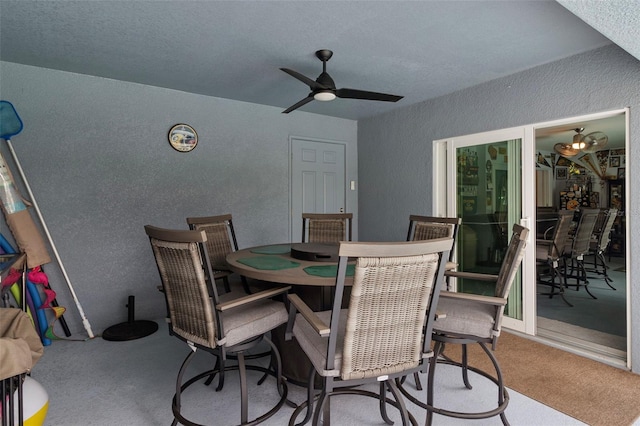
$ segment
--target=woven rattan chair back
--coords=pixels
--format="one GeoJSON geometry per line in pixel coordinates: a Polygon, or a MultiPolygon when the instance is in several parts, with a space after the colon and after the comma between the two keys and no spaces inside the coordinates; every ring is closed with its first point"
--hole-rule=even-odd
{"type": "Polygon", "coordinates": [[[202,217],[193,217],[187,218],[187,222],[190,228],[194,230],[204,230],[207,236],[207,240],[205,244],[214,270],[227,270],[226,256],[230,253],[238,249],[235,233],[233,226],[231,213],[225,215],[202,217]]]}
{"type": "MultiPolygon", "coordinates": [[[[186,219],[187,223],[192,230],[200,230],[205,231],[207,238],[205,246],[210,259],[215,280],[222,279],[225,291],[230,293],[231,287],[228,277],[233,274],[226,261],[226,257],[230,253],[238,250],[238,246],[231,214],[224,214],[224,215],[200,217],[190,217],[186,219]]],[[[248,294],[252,292],[245,277],[241,277],[244,292],[248,294]]]]}
{"type": "Polygon", "coordinates": [[[329,243],[336,243],[342,241],[351,241],[352,234],[351,225],[353,215],[350,213],[324,214],[314,213],[302,213],[302,242],[329,243]]]}
{"type": "Polygon", "coordinates": [[[208,348],[216,348],[216,327],[215,318],[209,296],[210,292],[205,276],[203,268],[202,256],[208,256],[200,251],[199,244],[206,241],[206,235],[204,231],[183,231],[163,230],[149,226],[145,226],[145,230],[149,236],[161,279],[169,315],[171,333],[183,339],[208,348]]]}
{"type": "MultiPolygon", "coordinates": [[[[443,251],[447,257],[453,243],[449,237],[414,246],[413,254],[405,248],[387,246],[386,251],[376,244],[344,243],[340,246],[341,266],[345,265],[348,257],[356,257],[355,273],[349,302],[340,375],[343,380],[370,378],[393,374],[417,367],[425,350],[425,336],[430,336],[432,323],[425,320],[431,306],[435,306],[443,281],[443,266],[446,260],[441,258],[443,251]]],[[[335,316],[339,309],[334,309],[335,316]]]]}
{"type": "Polygon", "coordinates": [[[454,261],[455,245],[460,224],[461,224],[461,218],[447,217],[436,217],[428,216],[410,215],[410,222],[407,237],[407,241],[428,240],[438,238],[452,238],[454,246],[452,248],[449,255],[449,261],[454,261]]]}
{"type": "Polygon", "coordinates": [[[436,217],[426,216],[410,215],[410,223],[407,237],[407,241],[427,240],[437,238],[443,238],[447,237],[455,239],[457,235],[458,228],[461,222],[461,218],[436,217]]]}

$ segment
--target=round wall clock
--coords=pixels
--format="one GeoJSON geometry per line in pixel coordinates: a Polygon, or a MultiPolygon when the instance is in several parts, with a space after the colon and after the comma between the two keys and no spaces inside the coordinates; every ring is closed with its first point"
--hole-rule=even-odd
{"type": "Polygon", "coordinates": [[[190,152],[195,148],[198,142],[198,136],[195,130],[190,126],[186,124],[176,124],[169,130],[168,137],[169,142],[174,149],[180,152],[190,152]]]}

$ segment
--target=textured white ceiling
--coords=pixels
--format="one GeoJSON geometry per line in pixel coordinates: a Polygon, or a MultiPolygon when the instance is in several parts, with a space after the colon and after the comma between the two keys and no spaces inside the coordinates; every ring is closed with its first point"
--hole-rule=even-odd
{"type": "Polygon", "coordinates": [[[335,52],[327,68],[338,87],[384,92],[405,96],[397,103],[338,99],[332,102],[311,102],[298,110],[351,119],[358,119],[423,101],[608,44],[609,40],[555,1],[131,1],[64,1],[0,0],[0,60],[140,83],[206,95],[286,108],[308,95],[309,87],[278,69],[286,66],[315,80],[323,68],[313,53],[325,47],[335,52]]]}
{"type": "Polygon", "coordinates": [[[558,2],[591,26],[620,46],[636,58],[640,59],[640,0],[558,0],[558,2]]]}

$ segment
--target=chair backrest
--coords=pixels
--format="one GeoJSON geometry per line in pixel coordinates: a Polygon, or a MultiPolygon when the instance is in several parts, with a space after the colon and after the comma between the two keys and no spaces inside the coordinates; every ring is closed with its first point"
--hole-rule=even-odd
{"type": "Polygon", "coordinates": [[[149,237],[161,279],[170,319],[170,332],[186,341],[210,348],[216,347],[216,337],[219,332],[217,319],[210,298],[211,293],[216,299],[215,287],[207,281],[206,276],[212,276],[208,254],[203,245],[207,238],[204,231],[184,230],[169,230],[147,225],[145,231],[149,237]],[[207,269],[206,274],[203,267],[207,269]]]}
{"type": "Polygon", "coordinates": [[[613,225],[616,219],[618,213],[618,209],[612,208],[608,210],[607,209],[606,218],[598,236],[597,250],[604,251],[607,247],[610,241],[610,236],[613,225]]]}
{"type": "MultiPolygon", "coordinates": [[[[426,241],[383,243],[341,243],[339,250],[340,256],[328,349],[328,362],[333,362],[335,352],[348,258],[356,258],[355,271],[346,318],[346,330],[344,338],[340,375],[343,380],[371,378],[401,372],[419,365],[423,358],[423,354],[430,352],[430,338],[433,326],[434,314],[430,309],[436,307],[444,279],[444,267],[453,243],[451,237],[426,241]]],[[[328,369],[333,369],[334,365],[327,365],[328,369]]]]}
{"type": "Polygon", "coordinates": [[[604,208],[600,208],[599,213],[594,226],[594,232],[593,230],[594,235],[599,235],[603,228],[608,214],[608,209],[604,208]]]}
{"type": "Polygon", "coordinates": [[[302,242],[331,243],[343,241],[351,241],[352,235],[351,223],[353,217],[353,213],[302,213],[302,242]]]}
{"type": "Polygon", "coordinates": [[[454,241],[454,247],[450,250],[449,260],[453,259],[455,244],[459,227],[461,223],[461,218],[451,217],[436,217],[428,216],[410,215],[410,222],[407,237],[407,241],[429,240],[436,238],[452,238],[454,241]]]}
{"type": "Polygon", "coordinates": [[[495,295],[497,297],[507,298],[509,294],[510,289],[522,260],[529,232],[529,229],[514,223],[512,230],[512,235],[501,266],[496,284],[495,295]]]}
{"type": "Polygon", "coordinates": [[[207,249],[213,269],[216,270],[227,270],[226,256],[233,251],[237,251],[238,247],[232,220],[232,214],[226,214],[224,215],[201,217],[190,217],[186,219],[187,223],[192,230],[204,230],[207,236],[205,245],[207,249]]]}
{"type": "MultiPolygon", "coordinates": [[[[518,270],[524,256],[525,249],[529,233],[529,229],[514,223],[512,230],[513,232],[501,266],[496,284],[495,296],[500,297],[506,300],[509,295],[510,289],[515,279],[518,270]]],[[[505,306],[503,305],[497,308],[494,326],[494,337],[493,342],[494,350],[500,332],[505,306]]]]}
{"type": "Polygon", "coordinates": [[[558,259],[564,255],[564,251],[567,246],[566,243],[568,239],[574,215],[574,212],[570,210],[562,210],[558,212],[558,218],[554,228],[554,232],[552,242],[549,246],[548,259],[558,259]]]}
{"type": "Polygon", "coordinates": [[[575,258],[582,256],[588,253],[590,248],[590,244],[594,229],[599,213],[599,209],[581,209],[581,216],[577,227],[575,233],[571,250],[571,256],[575,258]]]}

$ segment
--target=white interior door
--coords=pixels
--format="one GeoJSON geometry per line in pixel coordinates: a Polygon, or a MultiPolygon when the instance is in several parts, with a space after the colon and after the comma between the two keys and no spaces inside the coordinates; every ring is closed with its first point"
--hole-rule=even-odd
{"type": "Polygon", "coordinates": [[[291,242],[300,242],[302,225],[301,217],[302,213],[334,213],[345,212],[346,198],[346,179],[345,156],[346,149],[345,144],[309,139],[291,137],[291,221],[291,242]]]}
{"type": "MultiPolygon", "coordinates": [[[[510,238],[513,224],[518,223],[531,229],[531,219],[535,213],[535,177],[532,162],[524,160],[533,158],[533,132],[523,127],[452,138],[436,142],[434,146],[434,181],[435,185],[434,210],[435,215],[463,218],[456,248],[459,269],[463,271],[497,274],[510,238]]],[[[535,332],[535,246],[531,232],[520,274],[512,286],[503,324],[507,327],[531,334],[535,332]]],[[[457,291],[492,295],[493,290],[484,283],[468,280],[458,280],[455,284],[457,291]]]]}

